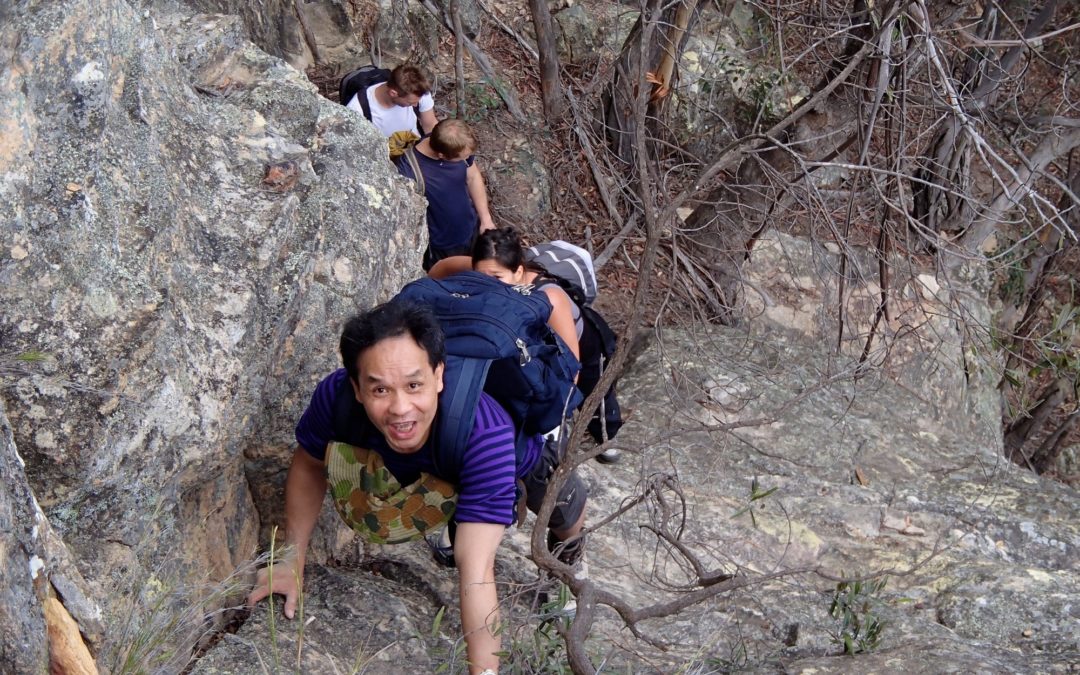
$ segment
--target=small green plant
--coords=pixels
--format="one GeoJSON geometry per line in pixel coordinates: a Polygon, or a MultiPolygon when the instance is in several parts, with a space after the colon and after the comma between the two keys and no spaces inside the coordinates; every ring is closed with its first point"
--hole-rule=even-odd
{"type": "Polygon", "coordinates": [[[711,675],[719,673],[730,673],[739,672],[750,669],[749,655],[746,643],[743,639],[739,638],[728,645],[728,654],[724,656],[714,654],[686,664],[677,671],[677,675],[711,675]]]}
{"type": "Polygon", "coordinates": [[[50,358],[50,354],[34,350],[19,352],[0,353],[0,377],[16,377],[25,375],[34,372],[32,365],[44,362],[50,358]]]}
{"type": "Polygon", "coordinates": [[[499,110],[502,106],[502,100],[497,89],[487,82],[466,84],[466,98],[470,103],[466,117],[467,121],[477,121],[485,119],[494,111],[499,110]]]}
{"type": "Polygon", "coordinates": [[[500,653],[501,671],[517,675],[540,673],[555,675],[567,675],[572,672],[568,663],[564,642],[558,630],[557,621],[548,620],[541,622],[533,629],[509,635],[509,646],[500,653]]]}
{"type": "Polygon", "coordinates": [[[885,624],[876,614],[876,607],[880,601],[878,597],[888,581],[884,578],[873,580],[864,580],[842,581],[837,584],[829,610],[830,616],[837,622],[831,638],[835,644],[842,644],[845,656],[872,651],[879,645],[885,624]]]}
{"type": "Polygon", "coordinates": [[[439,610],[433,620],[430,633],[427,637],[419,634],[414,635],[422,642],[435,645],[427,649],[431,661],[441,663],[434,672],[451,674],[459,672],[466,662],[465,655],[466,644],[462,638],[452,642],[441,632],[442,623],[445,618],[447,607],[443,606],[439,610]]]}
{"type": "Polygon", "coordinates": [[[772,495],[779,488],[773,487],[763,491],[756,476],[752,480],[751,485],[751,489],[747,504],[731,515],[732,519],[739,517],[745,513],[749,513],[753,526],[757,528],[756,518],[753,510],[753,506],[755,502],[762,500],[772,495]]]}
{"type": "Polygon", "coordinates": [[[182,672],[194,657],[193,647],[216,631],[221,618],[236,609],[235,600],[242,597],[248,586],[248,578],[253,569],[253,564],[244,565],[220,583],[185,584],[180,581],[180,572],[171,569],[168,563],[157,568],[119,604],[121,608],[109,623],[108,638],[102,649],[101,662],[108,665],[108,672],[132,675],[151,672],[182,672]]]}
{"type": "Polygon", "coordinates": [[[42,352],[31,350],[16,355],[14,360],[27,363],[36,363],[44,361],[48,358],[47,354],[42,352]]]}

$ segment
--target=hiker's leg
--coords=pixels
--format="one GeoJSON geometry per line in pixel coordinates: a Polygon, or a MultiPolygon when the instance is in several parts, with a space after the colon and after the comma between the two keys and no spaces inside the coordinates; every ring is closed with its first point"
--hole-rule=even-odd
{"type": "Polygon", "coordinates": [[[569,527],[557,529],[553,527],[549,529],[549,533],[559,540],[565,540],[571,537],[578,535],[584,527],[585,519],[585,510],[583,507],[579,516],[575,522],[569,527]]]}
{"type": "MultiPolygon", "coordinates": [[[[575,470],[567,479],[560,491],[548,523],[548,547],[564,562],[571,565],[579,558],[583,549],[583,538],[577,538],[565,545],[561,542],[578,536],[584,526],[587,497],[587,488],[575,470]]],[[[534,468],[524,480],[526,491],[526,504],[533,513],[538,512],[543,502],[548,483],[562,459],[564,446],[560,440],[548,439],[534,468]]]]}
{"type": "Polygon", "coordinates": [[[585,513],[583,509],[578,519],[571,527],[560,530],[549,529],[547,536],[547,548],[563,563],[573,566],[581,559],[585,548],[585,536],[580,534],[585,522],[585,513]]]}

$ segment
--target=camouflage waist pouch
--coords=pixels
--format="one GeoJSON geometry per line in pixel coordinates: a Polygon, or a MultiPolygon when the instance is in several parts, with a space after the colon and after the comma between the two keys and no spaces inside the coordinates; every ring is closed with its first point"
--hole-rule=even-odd
{"type": "Polygon", "coordinates": [[[329,485],[336,509],[346,523],[369,542],[380,544],[396,544],[414,540],[440,527],[449,521],[456,507],[457,494],[452,484],[427,473],[421,473],[420,478],[410,485],[402,486],[387,468],[377,452],[333,441],[328,447],[326,458],[329,485]]]}

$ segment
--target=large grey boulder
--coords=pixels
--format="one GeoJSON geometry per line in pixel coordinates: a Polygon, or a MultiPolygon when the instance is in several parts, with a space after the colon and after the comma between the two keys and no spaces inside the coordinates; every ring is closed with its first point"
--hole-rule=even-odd
{"type": "MultiPolygon", "coordinates": [[[[365,12],[362,18],[370,27],[368,33],[371,44],[370,53],[379,55],[381,67],[391,68],[405,61],[424,64],[437,57],[444,29],[439,19],[419,3],[408,0],[375,0],[374,11],[365,12]]],[[[439,83],[433,82],[437,93],[439,83]]]]}
{"type": "Polygon", "coordinates": [[[573,5],[555,13],[553,17],[557,26],[558,39],[557,46],[560,59],[565,63],[580,64],[595,56],[599,41],[596,23],[582,5],[573,5]]]}
{"type": "MultiPolygon", "coordinates": [[[[318,378],[334,368],[336,337],[342,317],[387,296],[419,271],[419,252],[425,244],[422,207],[386,160],[384,142],[361,116],[319,97],[304,75],[248,43],[243,25],[235,18],[142,10],[123,0],[88,0],[64,3],[22,2],[0,9],[0,104],[6,115],[0,130],[0,333],[4,402],[30,490],[59,538],[68,546],[108,627],[140,616],[162,594],[146,590],[211,587],[251,557],[279,507],[283,475],[293,443],[292,427],[318,378]]],[[[315,559],[345,555],[332,528],[313,547],[315,559]]],[[[102,659],[122,648],[112,644],[98,655],[102,659]]]]}
{"type": "Polygon", "coordinates": [[[301,71],[313,64],[337,65],[342,64],[348,65],[358,59],[362,48],[357,42],[357,32],[353,26],[351,4],[343,0],[262,0],[255,2],[244,0],[174,0],[188,5],[199,12],[227,14],[240,17],[250,39],[267,53],[282,58],[301,71]]]}

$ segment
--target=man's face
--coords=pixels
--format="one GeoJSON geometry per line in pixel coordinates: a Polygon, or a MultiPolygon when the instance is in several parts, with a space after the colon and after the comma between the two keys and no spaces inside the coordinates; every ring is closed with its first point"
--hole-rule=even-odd
{"type": "Polygon", "coordinates": [[[415,94],[407,94],[391,88],[388,91],[391,101],[394,105],[402,107],[414,107],[419,104],[420,96],[415,94]]]}
{"type": "Polygon", "coordinates": [[[363,405],[370,420],[385,438],[389,447],[400,453],[414,453],[422,447],[430,435],[436,413],[439,393],[443,388],[443,363],[434,368],[430,366],[427,353],[409,334],[381,340],[363,352],[358,359],[359,383],[353,382],[356,398],[363,405]]]}

